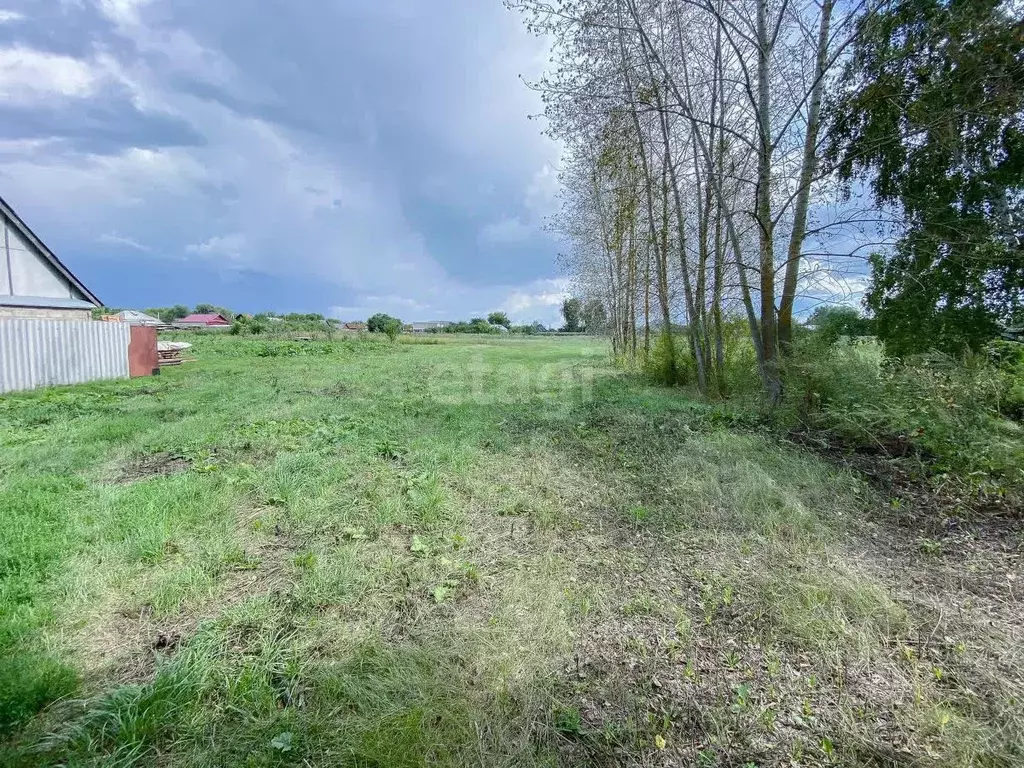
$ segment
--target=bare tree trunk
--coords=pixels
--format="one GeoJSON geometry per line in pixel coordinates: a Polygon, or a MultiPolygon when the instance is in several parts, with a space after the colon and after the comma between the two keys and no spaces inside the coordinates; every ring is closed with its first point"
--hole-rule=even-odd
{"type": "MultiPolygon", "coordinates": [[[[676,217],[676,222],[679,240],[680,262],[687,310],[690,320],[690,335],[696,363],[699,392],[706,393],[707,381],[704,355],[700,338],[703,334],[703,325],[700,312],[695,306],[685,245],[685,223],[676,175],[670,156],[670,138],[667,113],[661,108],[661,120],[665,144],[666,162],[671,178],[676,217]]],[[[659,109],[663,105],[659,96],[659,109]]]]}
{"type": "Polygon", "coordinates": [[[675,169],[671,154],[671,136],[667,110],[665,110],[660,87],[657,83],[649,58],[644,56],[646,66],[656,101],[664,145],[664,157],[662,173],[664,200],[663,237],[665,242],[664,267],[666,274],[666,296],[663,314],[671,345],[671,324],[667,296],[668,182],[666,171],[670,180],[674,202],[681,271],[687,312],[689,319],[689,333],[697,370],[698,388],[701,393],[706,392],[707,383],[703,352],[700,340],[702,333],[701,317],[695,306],[693,291],[685,245],[685,222],[675,169]]]}
{"type": "Polygon", "coordinates": [[[768,0],[756,0],[757,66],[757,105],[758,139],[757,177],[755,209],[760,245],[760,324],[764,362],[763,376],[766,393],[771,403],[775,405],[782,397],[782,387],[778,368],[775,293],[774,227],[771,202],[772,169],[771,164],[773,151],[770,118],[771,105],[769,79],[770,47],[767,14],[768,0]]]}
{"type": "Polygon", "coordinates": [[[660,243],[658,267],[658,281],[659,303],[661,311],[663,333],[667,333],[667,343],[671,351],[671,378],[674,383],[675,377],[675,360],[673,339],[672,335],[668,272],[669,234],[669,207],[668,168],[670,159],[667,146],[666,148],[661,171],[661,212],[660,243]]]}
{"type": "MultiPolygon", "coordinates": [[[[767,364],[762,337],[754,308],[745,266],[742,259],[742,249],[732,212],[725,194],[721,178],[715,177],[713,188],[724,215],[725,228],[738,270],[741,290],[741,296],[746,313],[751,336],[760,375],[767,388],[769,382],[774,380],[767,364]]],[[[641,23],[634,0],[625,0],[636,25],[636,29],[646,49],[663,74],[691,126],[691,130],[697,131],[696,136],[703,155],[709,157],[710,151],[703,136],[699,131],[699,124],[690,105],[691,101],[685,98],[649,39],[641,23]]],[[[681,60],[684,76],[686,76],[686,58],[685,51],[681,49],[681,60]]],[[[621,11],[619,15],[620,45],[622,38],[621,11]]]]}
{"type": "Polygon", "coordinates": [[[648,243],[648,247],[645,250],[644,302],[644,351],[645,359],[650,356],[650,288],[651,284],[650,277],[650,261],[651,247],[648,243]]]}
{"type": "Polygon", "coordinates": [[[724,253],[720,212],[716,211],[715,230],[714,263],[712,306],[712,315],[714,327],[715,353],[715,377],[719,394],[723,396],[726,394],[725,369],[724,360],[725,356],[724,345],[722,307],[722,284],[724,276],[724,253]]]}
{"type": "MultiPolygon", "coordinates": [[[[621,7],[618,8],[620,21],[618,33],[621,61],[626,88],[626,93],[629,111],[637,137],[638,153],[640,158],[646,198],[651,247],[657,250],[658,238],[655,221],[653,192],[651,172],[644,140],[642,127],[636,107],[633,83],[629,63],[627,58],[623,30],[621,23],[621,7]]],[[[645,352],[649,353],[649,318],[645,318],[645,352]]],[[[645,316],[649,311],[649,292],[645,297],[645,316]]],[[[660,263],[657,267],[660,285],[660,263]]],[[[674,377],[674,359],[671,372],[674,377]]],[[[667,309],[663,308],[663,313],[667,313],[667,309]]],[[[671,344],[671,335],[668,336],[671,344]]]]}
{"type": "Polygon", "coordinates": [[[801,253],[805,237],[811,184],[817,170],[817,144],[820,126],[820,110],[824,85],[824,77],[828,56],[829,33],[834,0],[824,0],[822,7],[816,53],[815,79],[810,96],[801,171],[794,211],[794,219],[788,247],[786,269],[779,309],[778,328],[779,343],[783,354],[788,354],[791,349],[792,337],[792,317],[799,275],[801,253]]]}
{"type": "MultiPolygon", "coordinates": [[[[719,396],[725,396],[727,391],[725,377],[725,357],[722,309],[722,292],[724,277],[725,259],[722,226],[722,203],[715,201],[715,221],[712,311],[714,325],[715,347],[715,376],[719,396]]],[[[712,192],[710,177],[722,179],[724,170],[725,144],[724,120],[725,116],[725,93],[721,52],[722,36],[721,26],[717,24],[714,64],[714,75],[719,103],[718,114],[723,123],[718,132],[717,148],[714,141],[710,142],[711,152],[708,165],[709,169],[708,192],[712,192]]],[[[712,116],[712,130],[716,127],[712,116]]]]}
{"type": "Polygon", "coordinates": [[[636,219],[635,212],[630,221],[630,247],[629,251],[630,265],[630,278],[628,291],[630,311],[629,316],[631,343],[631,353],[634,360],[637,355],[637,327],[636,318],[637,296],[637,258],[636,235],[636,219]]]}

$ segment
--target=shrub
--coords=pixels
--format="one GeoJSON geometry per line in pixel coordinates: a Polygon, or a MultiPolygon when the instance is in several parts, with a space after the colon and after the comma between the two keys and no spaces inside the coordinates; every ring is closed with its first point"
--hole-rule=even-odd
{"type": "Polygon", "coordinates": [[[397,321],[401,325],[400,320],[384,313],[377,313],[369,318],[367,322],[367,330],[372,333],[385,333],[385,326],[391,321],[397,321]]]}
{"type": "Polygon", "coordinates": [[[497,327],[490,324],[485,320],[481,318],[474,318],[468,322],[464,321],[451,322],[443,328],[443,333],[462,333],[485,334],[491,334],[498,333],[497,327]]]}
{"type": "Polygon", "coordinates": [[[388,338],[393,343],[401,333],[403,329],[402,322],[396,318],[388,318],[384,323],[381,330],[388,338]]]}
{"type": "Polygon", "coordinates": [[[689,334],[685,331],[676,333],[661,332],[655,339],[651,352],[641,361],[641,368],[645,375],[659,383],[668,386],[693,384],[697,379],[696,361],[693,355],[689,334]]]}
{"type": "Polygon", "coordinates": [[[1024,344],[1017,342],[998,340],[990,343],[986,349],[987,357],[1000,373],[1003,379],[1004,389],[1001,410],[1006,417],[1024,422],[1024,344]]]}
{"type": "Polygon", "coordinates": [[[814,335],[825,344],[832,344],[843,338],[854,338],[874,335],[874,319],[862,316],[855,308],[843,306],[823,306],[816,309],[809,318],[808,323],[816,327],[814,335]]]}
{"type": "Polygon", "coordinates": [[[1021,380],[993,363],[989,357],[971,354],[958,358],[937,352],[898,360],[884,357],[879,343],[842,341],[824,348],[811,342],[798,348],[785,369],[787,405],[778,415],[780,419],[830,431],[852,445],[889,453],[915,453],[933,472],[952,472],[988,490],[1024,483],[1024,441],[1006,420],[1014,404],[1014,386],[1021,380]]]}

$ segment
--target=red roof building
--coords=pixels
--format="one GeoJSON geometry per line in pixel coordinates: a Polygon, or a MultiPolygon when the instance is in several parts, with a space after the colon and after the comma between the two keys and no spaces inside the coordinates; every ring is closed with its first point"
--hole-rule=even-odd
{"type": "Polygon", "coordinates": [[[177,323],[183,325],[191,325],[208,327],[215,326],[223,326],[230,325],[230,321],[219,314],[215,313],[213,314],[192,314],[178,320],[177,323]]]}

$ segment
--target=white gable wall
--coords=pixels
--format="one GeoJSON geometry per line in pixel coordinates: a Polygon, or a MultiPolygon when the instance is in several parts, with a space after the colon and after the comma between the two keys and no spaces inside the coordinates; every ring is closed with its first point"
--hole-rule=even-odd
{"type": "Polygon", "coordinates": [[[81,299],[86,298],[69,283],[45,258],[33,245],[23,238],[17,229],[4,222],[3,241],[0,241],[1,253],[0,266],[5,274],[0,282],[0,293],[14,296],[81,299]]]}
{"type": "MultiPolygon", "coordinates": [[[[0,230],[0,295],[12,295],[7,259],[7,253],[6,248],[3,248],[3,241],[2,230],[0,230]]],[[[0,227],[5,226],[0,221],[0,227]]]]}

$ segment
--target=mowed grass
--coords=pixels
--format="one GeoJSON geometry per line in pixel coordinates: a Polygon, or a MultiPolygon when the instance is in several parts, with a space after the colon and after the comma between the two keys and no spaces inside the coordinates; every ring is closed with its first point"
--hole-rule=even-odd
{"type": "Polygon", "coordinates": [[[1020,561],[916,546],[916,534],[886,525],[889,503],[860,479],[783,444],[740,413],[645,384],[614,371],[602,342],[582,339],[428,339],[291,342],[225,337],[196,338],[199,361],[156,377],[0,397],[0,727],[9,735],[0,748],[3,765],[722,765],[1019,765],[1022,761],[1020,625],[1009,604],[1020,561]]]}

